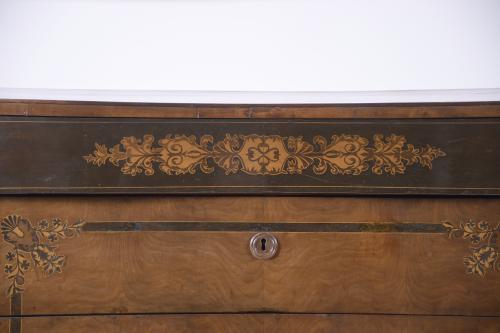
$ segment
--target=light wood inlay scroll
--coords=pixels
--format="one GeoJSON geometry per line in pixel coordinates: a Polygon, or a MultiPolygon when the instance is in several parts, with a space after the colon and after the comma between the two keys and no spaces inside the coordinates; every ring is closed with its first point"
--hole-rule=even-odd
{"type": "Polygon", "coordinates": [[[408,144],[404,136],[393,134],[387,137],[377,133],[373,138],[373,146],[369,147],[369,139],[356,135],[332,135],[329,140],[322,136],[315,136],[312,144],[299,137],[284,137],[277,135],[239,135],[227,134],[223,140],[215,142],[213,136],[205,135],[198,141],[196,136],[176,135],[168,135],[158,141],[159,147],[153,147],[154,137],[148,133],[142,140],[132,136],[123,138],[120,143],[109,148],[102,144],[95,143],[95,152],[83,157],[88,163],[99,167],[109,162],[115,166],[120,166],[123,174],[135,176],[142,173],[149,176],[155,174],[155,163],[159,163],[159,169],[168,175],[196,174],[197,168],[205,173],[212,173],[216,165],[225,170],[226,175],[238,173],[240,171],[250,175],[265,175],[298,174],[311,167],[315,175],[322,175],[328,171],[336,175],[359,175],[369,171],[378,175],[387,174],[391,175],[404,174],[407,167],[415,163],[432,170],[432,160],[447,155],[441,149],[429,145],[418,147],[408,144]],[[211,159],[215,164],[209,163],[211,159]]]}

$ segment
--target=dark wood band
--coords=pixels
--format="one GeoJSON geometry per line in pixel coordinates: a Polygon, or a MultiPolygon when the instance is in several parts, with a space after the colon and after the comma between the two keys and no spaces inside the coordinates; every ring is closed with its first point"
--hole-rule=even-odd
{"type": "Polygon", "coordinates": [[[160,221],[152,222],[151,221],[145,222],[136,221],[132,222],[123,222],[119,221],[109,222],[93,222],[87,221],[83,227],[83,231],[88,232],[132,232],[155,231],[202,231],[215,232],[219,231],[224,232],[328,232],[351,232],[355,233],[364,232],[387,232],[410,233],[443,233],[447,229],[441,224],[417,223],[349,223],[278,223],[280,222],[267,223],[219,222],[164,222],[160,221]]]}
{"type": "Polygon", "coordinates": [[[477,119],[379,120],[300,120],[294,119],[274,120],[206,120],[79,118],[1,117],[0,122],[0,166],[0,193],[7,194],[145,194],[317,194],[475,195],[500,195],[500,178],[497,173],[500,162],[500,118],[477,119]]]}

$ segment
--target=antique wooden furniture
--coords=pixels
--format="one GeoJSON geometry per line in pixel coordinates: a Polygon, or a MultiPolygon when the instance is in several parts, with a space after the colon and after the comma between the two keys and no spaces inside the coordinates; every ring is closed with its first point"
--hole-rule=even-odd
{"type": "Polygon", "coordinates": [[[0,298],[0,332],[20,333],[47,332],[469,332],[500,332],[500,265],[498,242],[500,227],[500,103],[403,105],[241,106],[116,104],[33,101],[4,101],[0,103],[0,188],[2,289],[6,294],[0,298]]]}

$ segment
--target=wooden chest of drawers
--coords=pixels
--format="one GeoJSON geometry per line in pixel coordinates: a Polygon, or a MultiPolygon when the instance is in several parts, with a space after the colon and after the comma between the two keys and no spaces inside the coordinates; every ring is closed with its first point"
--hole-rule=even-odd
{"type": "Polygon", "coordinates": [[[0,299],[0,332],[364,332],[500,332],[500,263],[497,237],[500,232],[500,147],[500,105],[463,105],[266,107],[232,106],[150,106],[6,101],[0,104],[0,167],[1,261],[4,272],[0,284],[6,295],[0,299]]]}

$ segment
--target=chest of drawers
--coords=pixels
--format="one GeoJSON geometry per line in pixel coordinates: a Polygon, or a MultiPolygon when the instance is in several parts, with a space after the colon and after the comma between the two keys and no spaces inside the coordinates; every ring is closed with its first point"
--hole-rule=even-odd
{"type": "Polygon", "coordinates": [[[500,263],[497,237],[500,232],[500,105],[494,104],[372,106],[166,106],[6,101],[0,103],[0,192],[2,276],[0,287],[6,294],[0,299],[0,332],[350,332],[500,332],[500,263]]]}

